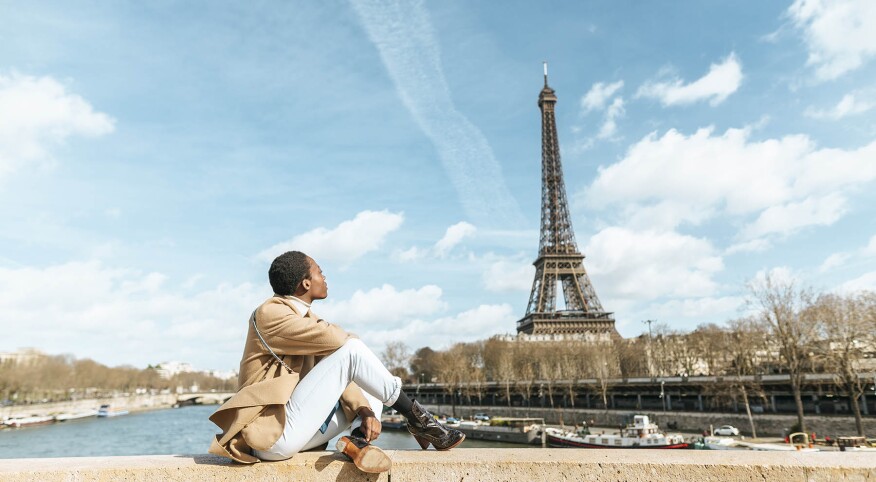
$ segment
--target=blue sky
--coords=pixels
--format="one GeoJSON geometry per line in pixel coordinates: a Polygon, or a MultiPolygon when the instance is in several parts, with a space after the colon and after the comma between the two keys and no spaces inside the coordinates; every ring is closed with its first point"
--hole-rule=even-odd
{"type": "Polygon", "coordinates": [[[201,368],[236,368],[250,311],[271,293],[265,274],[272,256],[292,247],[313,254],[329,277],[330,296],[315,311],[359,334],[378,351],[389,340],[437,348],[512,331],[525,310],[538,243],[540,188],[540,118],[536,103],[545,59],[559,99],[557,115],[566,181],[576,236],[598,294],[624,336],[636,336],[649,318],[683,331],[744,313],[745,282],[770,271],[822,290],[876,290],[876,6],[866,0],[769,2],[463,2],[352,2],[278,2],[0,2],[0,329],[0,351],[29,346],[115,364],[185,360],[201,368]]]}

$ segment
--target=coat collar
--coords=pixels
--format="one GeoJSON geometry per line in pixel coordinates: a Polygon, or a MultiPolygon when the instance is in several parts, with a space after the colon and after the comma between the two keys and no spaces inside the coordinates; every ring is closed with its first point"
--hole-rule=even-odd
{"type": "Polygon", "coordinates": [[[312,308],[305,313],[301,313],[294,303],[292,301],[291,296],[279,295],[275,293],[274,297],[278,299],[283,303],[288,306],[297,314],[302,317],[313,317],[313,312],[312,308]]]}

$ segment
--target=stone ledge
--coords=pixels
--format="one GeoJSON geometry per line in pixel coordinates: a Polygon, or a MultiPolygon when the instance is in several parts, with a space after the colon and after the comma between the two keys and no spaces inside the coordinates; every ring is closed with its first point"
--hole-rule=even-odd
{"type": "Polygon", "coordinates": [[[876,480],[876,455],[869,453],[819,453],[727,451],[587,449],[457,449],[449,452],[394,450],[386,451],[394,461],[391,472],[378,475],[363,474],[338,454],[330,452],[315,452],[300,454],[287,461],[243,466],[212,455],[174,455],[0,460],[0,481],[89,481],[146,480],[180,481],[203,480],[243,481],[268,480],[349,481],[522,481],[538,480],[553,481],[718,481],[722,482],[760,480],[855,481],[876,480]]]}

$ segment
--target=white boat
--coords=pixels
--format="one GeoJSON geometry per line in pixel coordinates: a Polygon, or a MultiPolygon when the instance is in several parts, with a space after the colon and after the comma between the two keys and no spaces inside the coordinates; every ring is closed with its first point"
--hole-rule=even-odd
{"type": "Polygon", "coordinates": [[[97,417],[114,417],[128,414],[130,412],[126,410],[111,410],[109,405],[101,405],[97,413],[97,417]]]}
{"type": "Polygon", "coordinates": [[[54,417],[50,416],[33,416],[31,417],[12,418],[4,420],[4,424],[10,427],[15,428],[40,425],[49,424],[54,422],[54,417]]]}
{"type": "Polygon", "coordinates": [[[84,412],[72,413],[63,413],[54,417],[56,421],[61,422],[85,418],[94,417],[98,414],[96,410],[89,410],[84,412]]]}
{"type": "Polygon", "coordinates": [[[803,447],[790,444],[776,443],[748,443],[739,441],[738,446],[757,451],[767,451],[806,452],[819,452],[818,448],[803,447]]]}
{"type": "Polygon", "coordinates": [[[577,432],[573,432],[554,428],[545,429],[548,444],[552,447],[603,448],[630,448],[653,449],[680,449],[687,448],[688,444],[680,434],[663,434],[657,425],[651,422],[646,415],[634,415],[634,422],[615,434],[591,434],[587,428],[577,432]]]}
{"type": "Polygon", "coordinates": [[[728,437],[708,436],[703,438],[703,443],[706,448],[712,450],[739,450],[744,448],[737,445],[738,440],[728,437]]]}
{"type": "Polygon", "coordinates": [[[797,445],[777,443],[753,443],[727,437],[710,436],[703,438],[703,443],[707,449],[714,450],[743,450],[766,451],[783,451],[792,452],[796,451],[805,452],[816,452],[820,449],[797,445]]]}

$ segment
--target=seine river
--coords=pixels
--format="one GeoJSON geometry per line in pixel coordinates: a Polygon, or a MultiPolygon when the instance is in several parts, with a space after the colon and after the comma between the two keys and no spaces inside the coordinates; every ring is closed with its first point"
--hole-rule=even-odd
{"type": "MultiPolygon", "coordinates": [[[[205,454],[216,431],[216,427],[207,418],[218,406],[198,406],[142,412],[111,418],[92,418],[27,428],[0,430],[0,458],[24,458],[129,455],[179,454],[205,454]]],[[[374,444],[386,449],[420,449],[413,438],[405,431],[385,430],[374,444]]],[[[479,441],[465,441],[463,447],[522,447],[518,445],[479,441]]]]}

